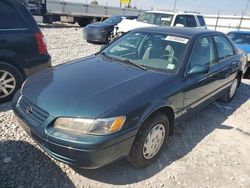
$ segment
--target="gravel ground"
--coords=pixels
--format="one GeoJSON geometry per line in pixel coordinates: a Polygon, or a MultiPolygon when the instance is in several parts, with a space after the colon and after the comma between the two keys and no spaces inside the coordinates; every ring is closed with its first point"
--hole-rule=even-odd
{"type": "MultiPolygon", "coordinates": [[[[166,149],[155,164],[145,169],[137,169],[131,166],[125,160],[117,162],[97,170],[84,170],[74,169],[47,156],[26,134],[20,126],[16,124],[10,103],[0,104],[0,187],[84,187],[115,187],[119,186],[132,187],[246,187],[250,187],[250,118],[250,80],[244,80],[237,94],[232,102],[228,104],[218,103],[211,104],[192,118],[177,127],[174,136],[171,137],[166,149]]],[[[45,35],[47,41],[48,49],[52,57],[53,63],[55,65],[84,56],[95,53],[101,46],[88,44],[82,39],[82,29],[75,27],[71,28],[43,28],[42,30],[45,35]]]]}

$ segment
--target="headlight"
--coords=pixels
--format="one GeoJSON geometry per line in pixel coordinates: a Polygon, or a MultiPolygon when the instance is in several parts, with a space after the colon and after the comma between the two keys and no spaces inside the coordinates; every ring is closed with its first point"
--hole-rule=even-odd
{"type": "Polygon", "coordinates": [[[126,117],[124,116],[120,116],[118,117],[111,118],[97,119],[96,120],[90,119],[70,118],[59,118],[55,121],[54,128],[56,129],[63,130],[79,134],[84,134],[103,135],[109,134],[120,131],[126,119],[126,117]]]}

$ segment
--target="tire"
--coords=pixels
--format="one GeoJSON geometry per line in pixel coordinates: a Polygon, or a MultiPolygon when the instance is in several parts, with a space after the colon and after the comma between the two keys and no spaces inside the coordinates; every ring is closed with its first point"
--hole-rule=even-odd
{"type": "Polygon", "coordinates": [[[250,67],[248,67],[248,68],[245,74],[244,75],[245,80],[246,79],[250,79],[250,67]]]}
{"type": "MultiPolygon", "coordinates": [[[[162,113],[157,113],[144,122],[138,133],[136,137],[128,158],[129,162],[136,167],[142,168],[148,166],[154,162],[162,151],[168,139],[169,133],[169,121],[167,117],[167,116],[162,113]],[[151,131],[163,131],[161,130],[165,129],[165,133],[162,139],[161,138],[161,136],[157,138],[153,136],[156,135],[151,131]],[[155,144],[156,146],[158,142],[159,143],[157,147],[145,147],[146,145],[148,146],[155,144]],[[150,139],[151,140],[149,135],[151,135],[154,141],[151,145],[150,139]],[[156,152],[147,152],[151,150],[151,149],[155,151],[156,152]],[[162,140],[160,143],[158,139],[162,140]],[[151,156],[149,154],[147,153],[151,153],[151,156]]],[[[158,136],[162,134],[162,132],[160,132],[158,136]]]]}
{"type": "Polygon", "coordinates": [[[115,40],[116,38],[113,34],[113,32],[109,33],[108,33],[106,37],[106,44],[108,44],[115,40]]]}
{"type": "Polygon", "coordinates": [[[91,23],[93,23],[93,19],[87,18],[83,19],[85,18],[83,18],[77,21],[79,26],[82,27],[84,27],[91,23]]]}
{"type": "Polygon", "coordinates": [[[21,73],[13,66],[3,62],[0,62],[0,99],[0,103],[10,101],[16,92],[21,86],[23,82],[23,79],[21,73]]]}
{"type": "Polygon", "coordinates": [[[111,36],[112,38],[111,34],[112,36],[112,33],[108,33],[106,37],[106,42],[104,43],[109,44],[111,42],[112,42],[111,36]]]}
{"type": "Polygon", "coordinates": [[[237,76],[233,81],[230,87],[221,99],[222,101],[227,103],[231,101],[232,101],[232,100],[234,97],[237,91],[237,89],[238,89],[241,82],[241,79],[237,76]]]}
{"type": "Polygon", "coordinates": [[[78,21],[78,25],[81,27],[84,27],[90,23],[86,21],[78,21]]]}

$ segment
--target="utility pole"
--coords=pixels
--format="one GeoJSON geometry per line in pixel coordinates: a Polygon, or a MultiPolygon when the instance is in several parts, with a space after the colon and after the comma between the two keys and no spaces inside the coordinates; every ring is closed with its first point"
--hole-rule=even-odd
{"type": "Polygon", "coordinates": [[[250,0],[247,0],[246,7],[245,8],[244,15],[248,14],[247,13],[249,2],[250,0]]]}
{"type": "MultiPolygon", "coordinates": [[[[175,0],[174,3],[174,12],[176,9],[177,0],[175,0]]],[[[250,0],[248,0],[248,1],[249,1],[250,0]]]]}

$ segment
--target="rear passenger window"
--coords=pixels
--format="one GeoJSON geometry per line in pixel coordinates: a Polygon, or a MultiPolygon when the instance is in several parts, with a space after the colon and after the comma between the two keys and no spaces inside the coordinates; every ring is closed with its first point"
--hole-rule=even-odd
{"type": "Polygon", "coordinates": [[[234,54],[233,48],[227,39],[223,36],[216,36],[214,37],[215,41],[217,47],[218,55],[219,60],[224,59],[228,57],[233,56],[234,54]]]}
{"type": "Polygon", "coordinates": [[[196,21],[194,17],[194,16],[189,15],[187,16],[186,17],[186,27],[197,27],[196,21]]]}
{"type": "Polygon", "coordinates": [[[200,26],[205,26],[206,24],[203,16],[197,16],[198,20],[199,20],[200,26]]]}
{"type": "Polygon", "coordinates": [[[4,2],[0,2],[0,29],[9,29],[22,28],[26,28],[26,26],[25,22],[15,8],[8,4],[4,2]]]}

